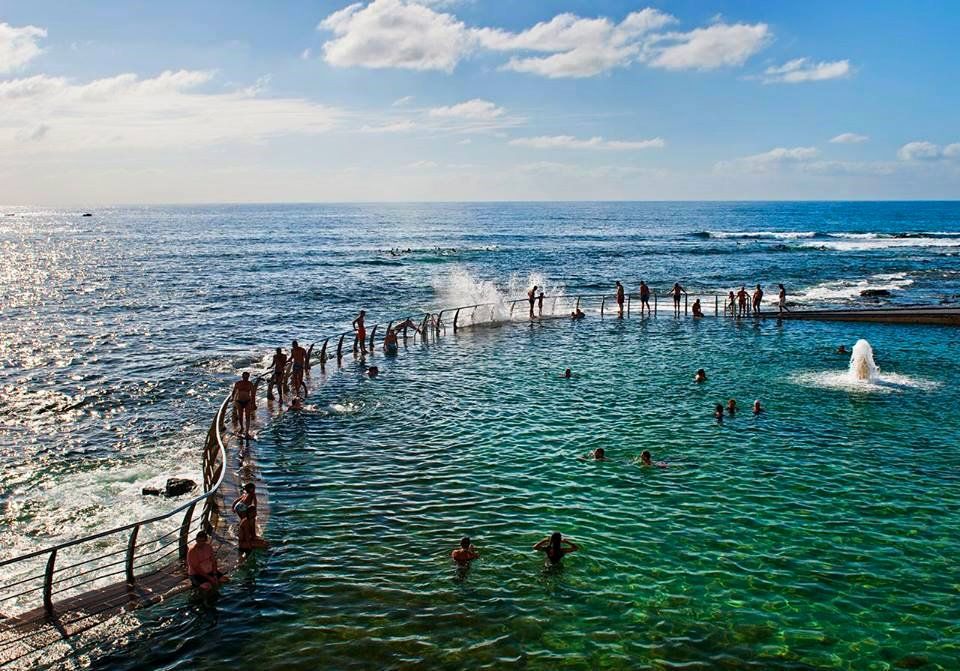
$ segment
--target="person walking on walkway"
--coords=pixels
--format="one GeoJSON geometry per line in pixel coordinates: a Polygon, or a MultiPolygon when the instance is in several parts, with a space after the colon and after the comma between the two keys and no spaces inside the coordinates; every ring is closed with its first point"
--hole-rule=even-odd
{"type": "Polygon", "coordinates": [[[648,315],[652,314],[649,303],[650,294],[650,290],[645,281],[640,281],[640,286],[641,317],[643,316],[643,312],[644,306],[646,306],[648,315]]]}
{"type": "Polygon", "coordinates": [[[779,288],[778,298],[778,302],[779,312],[782,314],[785,310],[790,311],[786,306],[786,291],[784,286],[781,282],[778,286],[779,288]]]}
{"type": "Polygon", "coordinates": [[[762,289],[760,284],[758,283],[752,297],[753,306],[753,310],[755,314],[759,315],[761,308],[761,304],[764,293],[762,289]]]}

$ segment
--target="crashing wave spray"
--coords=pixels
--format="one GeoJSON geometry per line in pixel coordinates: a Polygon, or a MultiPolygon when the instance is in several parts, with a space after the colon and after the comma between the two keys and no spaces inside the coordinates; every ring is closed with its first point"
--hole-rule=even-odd
{"type": "Polygon", "coordinates": [[[485,307],[461,313],[459,324],[470,325],[485,323],[497,323],[512,320],[526,320],[528,316],[528,307],[525,301],[516,305],[511,312],[511,300],[524,298],[530,288],[536,285],[545,295],[543,309],[544,317],[565,316],[570,310],[563,286],[551,284],[541,273],[532,273],[523,279],[514,273],[503,287],[492,281],[479,279],[464,268],[458,268],[434,278],[433,285],[438,298],[437,304],[444,308],[481,304],[485,307]]]}
{"type": "Polygon", "coordinates": [[[869,342],[864,339],[860,339],[854,345],[849,366],[849,375],[852,380],[872,382],[878,379],[879,375],[879,370],[874,361],[872,348],[869,342]]]}

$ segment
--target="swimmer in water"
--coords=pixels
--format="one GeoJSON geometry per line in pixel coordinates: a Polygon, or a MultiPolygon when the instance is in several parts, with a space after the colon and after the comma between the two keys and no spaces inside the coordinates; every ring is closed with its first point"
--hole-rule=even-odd
{"type": "Polygon", "coordinates": [[[398,341],[397,336],[393,328],[388,327],[383,343],[383,350],[386,354],[393,355],[398,354],[398,341]]]}
{"type": "Polygon", "coordinates": [[[705,369],[701,368],[702,369],[698,369],[695,375],[694,380],[695,383],[701,383],[707,381],[707,376],[705,372],[705,369]]]}
{"type": "Polygon", "coordinates": [[[837,348],[836,352],[837,354],[844,355],[848,353],[846,349],[844,344],[842,344],[837,348]]]}
{"type": "Polygon", "coordinates": [[[718,403],[715,407],[714,416],[718,423],[723,423],[724,410],[723,405],[718,403]]]}
{"type": "Polygon", "coordinates": [[[298,396],[293,398],[290,404],[289,409],[295,411],[299,411],[303,409],[303,403],[302,399],[298,396]]]}
{"type": "Polygon", "coordinates": [[[764,409],[761,407],[761,403],[759,399],[754,401],[752,411],[754,415],[758,415],[762,413],[764,409]]]}
{"type": "Polygon", "coordinates": [[[376,366],[372,366],[367,369],[367,373],[368,377],[372,379],[377,377],[379,373],[379,368],[376,366]]]}
{"type": "Polygon", "coordinates": [[[243,372],[241,380],[235,383],[231,396],[239,421],[239,435],[249,437],[249,421],[248,410],[253,400],[254,386],[250,379],[250,372],[243,372]]]}
{"type": "Polygon", "coordinates": [[[580,547],[568,539],[562,537],[561,532],[555,532],[550,536],[543,539],[534,545],[533,549],[537,551],[544,552],[549,563],[554,564],[560,563],[565,555],[579,550],[580,547]]]}
{"type": "Polygon", "coordinates": [[[649,450],[644,450],[641,454],[639,460],[639,465],[646,467],[651,467],[666,468],[667,466],[666,462],[652,462],[652,456],[649,450]]]}
{"type": "Polygon", "coordinates": [[[451,559],[461,565],[468,564],[472,561],[479,558],[479,552],[472,543],[470,537],[464,536],[460,541],[459,547],[454,549],[451,553],[451,559]]]}
{"type": "Polygon", "coordinates": [[[727,411],[730,417],[736,416],[737,408],[735,399],[729,399],[727,405],[727,411]]]}
{"type": "Polygon", "coordinates": [[[570,368],[566,368],[564,372],[563,377],[566,379],[570,379],[572,376],[572,372],[570,368]]]}
{"type": "Polygon", "coordinates": [[[605,460],[605,452],[604,448],[600,447],[585,455],[581,459],[585,460],[589,460],[600,461],[605,460]]]}

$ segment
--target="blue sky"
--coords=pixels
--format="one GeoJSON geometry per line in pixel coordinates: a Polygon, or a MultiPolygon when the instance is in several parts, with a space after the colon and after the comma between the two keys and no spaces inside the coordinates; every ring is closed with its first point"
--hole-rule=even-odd
{"type": "Polygon", "coordinates": [[[70,2],[0,2],[0,204],[69,204],[278,201],[642,199],[895,199],[960,197],[960,120],[956,66],[960,5],[941,2],[666,2],[489,0],[376,0],[361,2],[70,2]]]}

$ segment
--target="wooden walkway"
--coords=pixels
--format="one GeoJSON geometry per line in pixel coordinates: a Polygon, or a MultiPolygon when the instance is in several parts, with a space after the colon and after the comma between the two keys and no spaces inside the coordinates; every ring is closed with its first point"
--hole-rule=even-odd
{"type": "Polygon", "coordinates": [[[762,312],[755,316],[769,319],[843,321],[909,324],[923,324],[960,326],[960,307],[950,306],[918,306],[895,306],[875,308],[822,310],[797,310],[780,313],[773,311],[762,312]]]}
{"type": "MultiPolygon", "coordinates": [[[[13,616],[0,615],[0,669],[28,669],[40,664],[53,664],[72,655],[75,637],[96,628],[122,613],[161,602],[190,588],[184,565],[178,560],[173,560],[152,573],[138,577],[134,587],[122,582],[83,593],[55,603],[55,615],[50,617],[42,606],[13,616]],[[65,643],[63,651],[54,651],[52,646],[65,643]]],[[[215,548],[219,570],[228,574],[235,570],[240,562],[237,544],[236,520],[229,507],[233,500],[240,495],[242,484],[253,481],[257,484],[258,509],[257,522],[262,529],[269,516],[268,495],[254,458],[257,450],[253,447],[236,445],[236,438],[229,438],[226,444],[228,459],[224,481],[214,500],[221,513],[211,539],[215,548]]]]}

